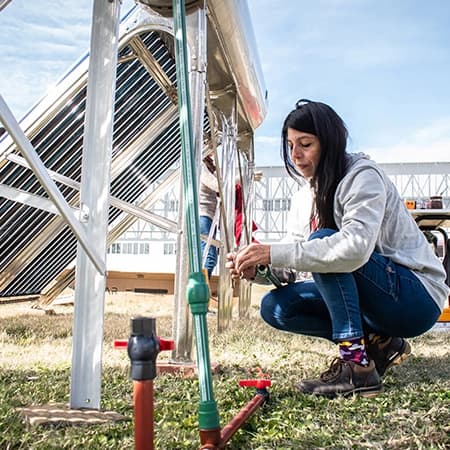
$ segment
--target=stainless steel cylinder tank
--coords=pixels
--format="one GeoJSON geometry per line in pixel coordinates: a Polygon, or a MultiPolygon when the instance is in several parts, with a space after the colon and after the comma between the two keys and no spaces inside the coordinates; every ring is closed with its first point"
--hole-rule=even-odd
{"type": "MultiPolygon", "coordinates": [[[[172,0],[139,0],[139,3],[146,5],[156,12],[160,14],[165,17],[173,17],[172,4],[172,0]]],[[[201,6],[204,2],[200,0],[185,0],[186,13],[188,14],[201,6]]]]}

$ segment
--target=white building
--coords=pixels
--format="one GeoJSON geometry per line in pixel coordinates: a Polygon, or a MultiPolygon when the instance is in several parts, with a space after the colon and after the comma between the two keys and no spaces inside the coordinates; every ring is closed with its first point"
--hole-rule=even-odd
{"type": "MultiPolygon", "coordinates": [[[[174,272],[177,235],[163,230],[146,222],[139,221],[119,238],[108,250],[108,269],[122,271],[167,272],[174,272]]],[[[285,236],[287,213],[290,207],[290,199],[294,191],[298,189],[297,183],[286,175],[284,167],[279,166],[257,168],[263,173],[262,179],[255,184],[254,217],[258,229],[254,234],[257,239],[262,242],[278,241],[285,236]]],[[[394,163],[380,164],[396,185],[402,198],[415,200],[418,205],[424,205],[431,196],[442,195],[443,208],[450,208],[450,162],[434,163],[394,163]]],[[[178,205],[177,194],[179,187],[175,186],[163,199],[156,204],[152,211],[176,222],[178,215],[178,205]]]]}

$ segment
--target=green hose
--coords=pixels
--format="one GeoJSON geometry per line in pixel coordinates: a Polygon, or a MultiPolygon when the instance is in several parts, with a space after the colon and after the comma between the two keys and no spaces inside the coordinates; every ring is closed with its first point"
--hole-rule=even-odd
{"type": "Polygon", "coordinates": [[[188,246],[190,270],[187,287],[187,298],[193,315],[196,345],[200,394],[199,411],[199,429],[204,430],[220,429],[219,415],[213,392],[206,317],[210,294],[201,265],[201,251],[199,233],[199,222],[197,185],[194,152],[190,93],[189,88],[189,78],[187,60],[187,48],[185,14],[185,0],[173,0],[176,66],[177,76],[178,103],[182,151],[182,168],[186,214],[187,242],[188,246]]]}

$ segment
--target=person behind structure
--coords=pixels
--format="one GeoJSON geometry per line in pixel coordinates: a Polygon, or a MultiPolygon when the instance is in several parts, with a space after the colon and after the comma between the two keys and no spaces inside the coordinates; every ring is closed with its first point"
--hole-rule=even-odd
{"type": "Polygon", "coordinates": [[[219,191],[218,182],[215,165],[210,154],[203,159],[201,169],[199,195],[199,217],[200,233],[209,237],[208,241],[201,240],[201,250],[203,255],[206,248],[208,248],[204,266],[208,275],[208,280],[210,280],[215,267],[217,263],[218,255],[217,248],[209,241],[216,238],[217,228],[217,224],[214,223],[217,216],[216,212],[218,207],[218,199],[219,191]]]}

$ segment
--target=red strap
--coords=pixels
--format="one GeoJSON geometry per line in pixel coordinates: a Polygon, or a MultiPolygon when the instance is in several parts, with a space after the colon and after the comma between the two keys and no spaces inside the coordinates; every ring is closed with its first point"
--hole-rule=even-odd
{"type": "Polygon", "coordinates": [[[311,217],[310,223],[310,227],[311,233],[316,231],[318,228],[318,222],[316,214],[311,217]]]}

